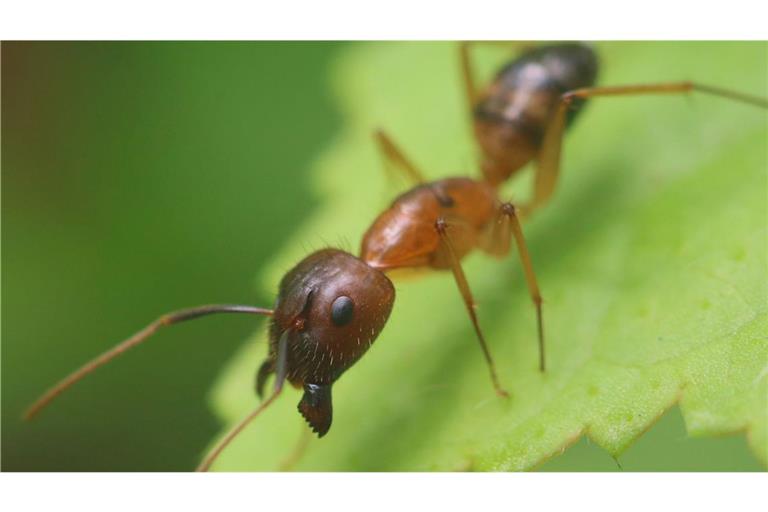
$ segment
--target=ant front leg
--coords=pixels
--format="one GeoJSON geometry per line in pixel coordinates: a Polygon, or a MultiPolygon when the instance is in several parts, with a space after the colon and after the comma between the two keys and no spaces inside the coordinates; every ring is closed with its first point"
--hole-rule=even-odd
{"type": "Polygon", "coordinates": [[[301,427],[301,432],[300,437],[296,445],[289,455],[280,463],[278,470],[283,472],[288,471],[292,471],[298,462],[300,461],[304,454],[312,437],[312,432],[303,421],[301,427]]]}
{"type": "Polygon", "coordinates": [[[533,267],[531,259],[523,233],[517,210],[512,203],[507,202],[502,204],[499,208],[498,216],[491,235],[491,241],[494,246],[494,253],[504,254],[508,251],[512,236],[514,238],[518,253],[523,269],[530,296],[536,310],[539,352],[539,368],[542,373],[546,370],[545,351],[545,344],[542,305],[543,301],[533,267]]]}
{"type": "Polygon", "coordinates": [[[377,129],[373,135],[380,153],[385,169],[391,174],[392,167],[396,168],[404,173],[405,177],[415,185],[419,185],[425,183],[424,176],[419,170],[405,155],[398,147],[387,133],[381,129],[377,129]]]}
{"type": "Polygon", "coordinates": [[[505,398],[509,396],[508,392],[502,388],[498,380],[494,362],[488,348],[477,318],[475,310],[475,303],[467,280],[447,230],[449,225],[443,218],[439,218],[435,224],[435,228],[440,237],[442,245],[449,258],[451,269],[463,299],[485,358],[488,365],[492,381],[497,394],[505,398]]]}
{"type": "Polygon", "coordinates": [[[276,372],[274,387],[272,394],[253,411],[247,415],[244,419],[225,435],[225,437],[213,448],[196,469],[197,472],[207,472],[213,463],[221,453],[240,432],[278,397],[282,391],[288,372],[287,361],[289,336],[293,330],[287,329],[282,334],[278,342],[277,354],[275,365],[275,374],[276,372]]]}
{"type": "Polygon", "coordinates": [[[559,176],[563,137],[566,125],[568,111],[572,108],[575,100],[585,100],[592,97],[658,94],[685,94],[696,91],[717,96],[763,108],[768,108],[768,100],[734,91],[692,82],[685,81],[665,83],[583,88],[570,91],[562,95],[556,110],[547,126],[538,159],[534,185],[533,200],[522,208],[525,216],[544,204],[550,199],[559,176]]]}

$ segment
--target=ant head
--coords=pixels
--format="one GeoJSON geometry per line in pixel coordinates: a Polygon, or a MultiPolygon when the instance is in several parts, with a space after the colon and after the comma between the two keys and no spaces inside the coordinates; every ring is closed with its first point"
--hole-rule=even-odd
{"type": "Polygon", "coordinates": [[[369,266],[351,254],[336,249],[325,249],[311,254],[285,275],[281,282],[270,333],[270,360],[276,361],[278,341],[285,331],[290,331],[287,353],[287,379],[295,386],[304,388],[305,394],[298,408],[316,432],[322,436],[331,425],[330,387],[335,380],[364,354],[382,330],[391,312],[395,295],[393,284],[382,272],[369,266]]]}

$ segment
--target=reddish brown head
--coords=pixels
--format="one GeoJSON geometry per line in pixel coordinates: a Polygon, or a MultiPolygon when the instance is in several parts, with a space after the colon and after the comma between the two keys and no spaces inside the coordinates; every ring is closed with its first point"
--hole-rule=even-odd
{"type": "Polygon", "coordinates": [[[305,392],[298,409],[319,437],[328,431],[332,420],[331,385],[366,352],[385,325],[393,305],[395,293],[392,283],[383,273],[369,266],[349,253],[333,249],[325,249],[311,254],[285,275],[281,282],[270,331],[270,354],[260,370],[257,380],[257,390],[261,396],[265,380],[275,369],[278,341],[284,332],[289,331],[287,362],[287,380],[296,387],[303,387],[305,392]]]}

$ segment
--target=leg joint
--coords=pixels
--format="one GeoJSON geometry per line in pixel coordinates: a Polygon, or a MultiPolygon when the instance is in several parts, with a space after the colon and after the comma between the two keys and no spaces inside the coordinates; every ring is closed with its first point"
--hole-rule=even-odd
{"type": "Polygon", "coordinates": [[[585,91],[580,89],[575,90],[564,93],[561,97],[561,101],[567,106],[570,107],[576,98],[582,98],[586,97],[585,91]]]}
{"type": "Polygon", "coordinates": [[[513,217],[517,215],[517,210],[515,206],[510,202],[506,202],[501,205],[500,210],[503,215],[505,215],[509,217],[513,217]]]}
{"type": "Polygon", "coordinates": [[[439,217],[435,222],[434,226],[438,233],[442,234],[446,234],[448,225],[446,221],[443,217],[439,217]]]}

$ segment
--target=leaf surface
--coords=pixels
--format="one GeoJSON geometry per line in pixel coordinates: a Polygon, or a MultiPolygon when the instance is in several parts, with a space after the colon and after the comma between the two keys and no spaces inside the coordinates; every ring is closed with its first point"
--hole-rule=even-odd
{"type": "MultiPolygon", "coordinates": [[[[619,455],[668,409],[679,402],[690,435],[705,436],[744,431],[757,458],[766,464],[768,375],[767,124],[766,111],[699,94],[691,96],[624,97],[592,100],[566,137],[562,177],[552,202],[524,226],[544,296],[549,368],[544,376],[537,372],[535,317],[515,255],[497,262],[477,252],[465,260],[465,270],[479,305],[478,314],[511,400],[497,399],[460,297],[449,272],[396,281],[398,297],[389,324],[367,355],[334,386],[334,426],[324,439],[312,441],[297,470],[531,470],[585,434],[612,455],[619,455]]],[[[362,232],[393,197],[369,133],[376,126],[386,128],[430,178],[474,173],[475,154],[460,85],[456,45],[444,43],[358,44],[341,55],[331,78],[346,125],[333,144],[319,155],[310,175],[321,205],[259,276],[260,289],[273,295],[281,276],[310,251],[330,244],[356,253],[362,232]]],[[[608,43],[598,45],[603,67],[600,84],[628,84],[689,79],[766,96],[768,52],[766,43],[608,43]]],[[[295,410],[300,394],[290,390],[224,453],[216,470],[274,470],[297,442],[304,423],[295,410]]],[[[253,374],[266,353],[266,329],[257,333],[223,370],[211,402],[227,427],[254,408],[253,374]]],[[[478,51],[480,75],[487,77],[505,51],[496,49],[478,51]]],[[[512,198],[526,198],[530,184],[530,172],[504,190],[512,198]]]]}

